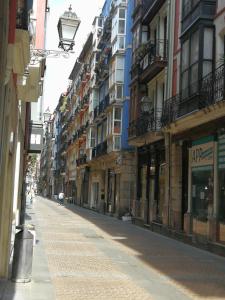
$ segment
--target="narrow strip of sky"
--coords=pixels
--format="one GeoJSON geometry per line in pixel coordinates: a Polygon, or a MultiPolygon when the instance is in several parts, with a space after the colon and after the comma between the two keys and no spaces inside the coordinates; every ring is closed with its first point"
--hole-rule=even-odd
{"type": "Polygon", "coordinates": [[[67,10],[70,4],[72,5],[72,9],[76,12],[77,16],[81,19],[81,23],[76,36],[75,41],[74,54],[70,55],[69,59],[61,58],[47,58],[47,68],[45,77],[44,96],[44,111],[48,106],[52,112],[55,108],[58,102],[61,93],[65,92],[67,90],[68,82],[68,77],[72,69],[76,59],[82,49],[82,45],[83,46],[89,33],[92,29],[92,23],[95,16],[99,14],[104,3],[104,0],[49,0],[50,11],[48,15],[46,38],[45,48],[58,50],[58,37],[57,26],[58,20],[65,10],[67,10]]]}

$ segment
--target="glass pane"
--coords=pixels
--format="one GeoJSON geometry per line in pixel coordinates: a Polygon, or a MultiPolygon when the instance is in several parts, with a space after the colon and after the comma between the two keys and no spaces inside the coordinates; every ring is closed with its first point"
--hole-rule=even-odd
{"type": "Polygon", "coordinates": [[[183,45],[182,48],[182,70],[183,70],[187,69],[189,61],[189,40],[186,40],[183,45]]]}
{"type": "Polygon", "coordinates": [[[204,31],[204,59],[212,59],[213,51],[213,29],[211,28],[205,28],[204,31]]]}
{"type": "Polygon", "coordinates": [[[119,121],[114,121],[114,133],[119,134],[121,133],[121,122],[119,121]]]}
{"type": "Polygon", "coordinates": [[[120,85],[117,85],[117,91],[116,98],[118,99],[122,99],[123,94],[123,90],[122,87],[124,86],[120,85]]]}
{"type": "Polygon", "coordinates": [[[75,28],[74,27],[62,24],[62,35],[63,39],[73,40],[75,31],[75,28]]]}
{"type": "Polygon", "coordinates": [[[197,63],[191,67],[190,77],[191,89],[191,93],[193,93],[197,91],[198,89],[198,63],[197,63]]]}
{"type": "Polygon", "coordinates": [[[119,34],[124,34],[125,32],[125,20],[119,20],[119,24],[118,31],[119,34]]]}
{"type": "Polygon", "coordinates": [[[124,71],[122,70],[117,70],[116,75],[116,81],[123,82],[124,80],[124,71]]]}
{"type": "Polygon", "coordinates": [[[124,58],[122,57],[117,57],[116,64],[117,62],[116,67],[117,65],[117,69],[124,69],[124,58]]]}
{"type": "Polygon", "coordinates": [[[119,45],[118,48],[120,49],[124,49],[125,48],[125,44],[124,41],[125,41],[124,37],[119,37],[119,43],[118,41],[119,45]]]}
{"type": "Polygon", "coordinates": [[[199,55],[199,31],[197,31],[192,35],[191,40],[191,60],[190,58],[191,62],[190,63],[192,64],[197,61],[198,61],[199,55]]]}
{"type": "Polygon", "coordinates": [[[204,61],[203,64],[203,77],[212,72],[212,62],[210,61],[204,61]]]}
{"type": "Polygon", "coordinates": [[[213,180],[212,167],[211,169],[203,171],[198,171],[192,172],[192,193],[193,211],[194,215],[198,217],[198,220],[205,221],[207,221],[209,215],[211,214],[213,198],[213,180]]]}
{"type": "Polygon", "coordinates": [[[120,150],[121,146],[120,147],[121,141],[121,137],[120,136],[116,137],[115,135],[114,140],[114,146],[115,150],[120,150]]]}
{"type": "Polygon", "coordinates": [[[115,108],[115,112],[114,119],[117,120],[121,120],[121,108],[115,108]]]}
{"type": "Polygon", "coordinates": [[[124,19],[125,17],[125,9],[120,9],[119,12],[119,18],[120,18],[124,19]]]}
{"type": "Polygon", "coordinates": [[[183,91],[186,87],[187,89],[188,83],[188,71],[187,71],[183,73],[182,76],[182,89],[183,91]]]}

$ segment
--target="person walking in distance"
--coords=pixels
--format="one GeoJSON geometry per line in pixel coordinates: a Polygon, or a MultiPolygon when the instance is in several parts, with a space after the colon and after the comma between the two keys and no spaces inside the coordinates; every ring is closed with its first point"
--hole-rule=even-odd
{"type": "Polygon", "coordinates": [[[64,199],[64,194],[65,193],[61,192],[60,191],[59,196],[60,205],[63,205],[64,199]]]}

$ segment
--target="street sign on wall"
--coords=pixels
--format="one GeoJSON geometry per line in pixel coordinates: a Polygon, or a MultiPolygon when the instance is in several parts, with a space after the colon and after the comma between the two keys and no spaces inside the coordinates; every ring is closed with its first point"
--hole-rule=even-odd
{"type": "Polygon", "coordinates": [[[30,123],[30,135],[29,142],[28,153],[41,153],[42,148],[43,144],[43,127],[42,123],[30,123]]]}

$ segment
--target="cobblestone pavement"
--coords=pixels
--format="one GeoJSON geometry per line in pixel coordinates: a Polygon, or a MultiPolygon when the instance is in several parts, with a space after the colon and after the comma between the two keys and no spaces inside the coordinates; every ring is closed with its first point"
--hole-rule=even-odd
{"type": "Polygon", "coordinates": [[[59,206],[56,202],[39,197],[35,204],[36,217],[41,235],[41,239],[47,256],[48,266],[54,287],[57,300],[130,299],[128,300],[167,299],[225,299],[225,259],[160,235],[134,225],[75,206],[59,206]]]}

